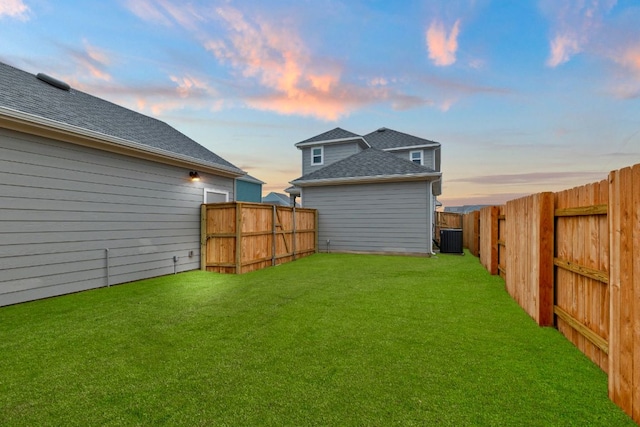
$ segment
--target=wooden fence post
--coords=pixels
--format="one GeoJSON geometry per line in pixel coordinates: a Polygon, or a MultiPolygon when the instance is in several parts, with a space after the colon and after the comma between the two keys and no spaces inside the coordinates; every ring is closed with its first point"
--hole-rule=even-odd
{"type": "Polygon", "coordinates": [[[610,274],[609,278],[610,294],[609,355],[609,398],[640,424],[640,164],[633,167],[611,172],[609,176],[609,192],[610,274]]]}
{"type": "Polygon", "coordinates": [[[493,275],[498,275],[498,233],[499,221],[498,217],[500,208],[497,206],[488,206],[480,210],[480,260],[485,269],[493,275]]]}
{"type": "Polygon", "coordinates": [[[540,326],[552,326],[554,322],[553,311],[554,307],[553,290],[554,271],[553,267],[554,247],[554,194],[550,192],[545,192],[507,202],[506,209],[507,220],[506,245],[507,254],[506,261],[506,288],[509,293],[540,326]]]}
{"type": "Polygon", "coordinates": [[[276,229],[277,221],[276,206],[275,203],[272,207],[272,226],[271,230],[272,234],[271,257],[272,266],[276,266],[276,242],[277,238],[276,229]]]}
{"type": "Polygon", "coordinates": [[[200,268],[202,271],[206,271],[207,255],[207,226],[208,222],[207,213],[207,205],[202,203],[201,208],[201,225],[200,248],[200,268]]]}
{"type": "Polygon", "coordinates": [[[243,212],[241,203],[236,203],[235,210],[235,249],[235,273],[239,275],[242,271],[242,238],[243,234],[242,229],[242,218],[243,212]]]}
{"type": "Polygon", "coordinates": [[[479,256],[480,213],[479,211],[473,211],[463,215],[462,225],[463,231],[463,246],[469,250],[472,255],[479,256]]]}

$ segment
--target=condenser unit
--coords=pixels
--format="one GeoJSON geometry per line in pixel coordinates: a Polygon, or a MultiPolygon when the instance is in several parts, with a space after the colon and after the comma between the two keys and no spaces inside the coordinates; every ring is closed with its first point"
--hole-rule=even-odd
{"type": "Polygon", "coordinates": [[[463,244],[462,229],[440,229],[440,253],[452,253],[459,254],[463,253],[463,244]]]}

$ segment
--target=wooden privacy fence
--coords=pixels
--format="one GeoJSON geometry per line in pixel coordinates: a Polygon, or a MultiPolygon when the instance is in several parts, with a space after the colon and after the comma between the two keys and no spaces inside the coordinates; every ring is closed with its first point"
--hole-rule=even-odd
{"type": "Polygon", "coordinates": [[[463,215],[462,221],[463,225],[462,227],[463,231],[463,246],[469,250],[471,254],[477,257],[479,255],[480,245],[479,233],[480,233],[480,211],[473,211],[463,215]]]}
{"type": "Polygon", "coordinates": [[[463,229],[463,215],[459,213],[451,212],[436,212],[435,228],[434,233],[434,238],[439,246],[440,242],[440,229],[463,229]]]}
{"type": "Polygon", "coordinates": [[[201,209],[201,269],[205,271],[240,274],[288,262],[317,252],[317,210],[250,203],[231,202],[226,203],[202,204],[201,209]]]}
{"type": "Polygon", "coordinates": [[[640,164],[634,166],[611,172],[606,180],[555,193],[540,193],[507,202],[506,206],[484,207],[480,213],[480,262],[490,272],[504,277],[507,291],[539,325],[554,326],[596,364],[608,373],[609,397],[640,424],[640,164]]]}

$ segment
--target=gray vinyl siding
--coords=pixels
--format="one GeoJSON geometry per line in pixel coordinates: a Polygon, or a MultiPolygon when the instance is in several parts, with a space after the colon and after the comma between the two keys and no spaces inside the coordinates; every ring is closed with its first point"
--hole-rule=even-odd
{"type": "Polygon", "coordinates": [[[393,151],[393,154],[397,155],[397,156],[406,160],[410,160],[410,153],[414,151],[423,151],[423,166],[430,167],[437,171],[436,167],[435,156],[435,149],[430,149],[415,150],[411,150],[393,151]]]}
{"type": "Polygon", "coordinates": [[[312,147],[306,147],[302,149],[302,176],[320,169],[333,163],[348,157],[361,151],[362,149],[357,142],[344,142],[346,143],[336,144],[324,145],[323,152],[324,160],[322,165],[315,166],[311,165],[311,153],[312,147]]]}
{"type": "Polygon", "coordinates": [[[327,249],[326,241],[330,239],[330,251],[420,253],[431,253],[431,217],[429,198],[429,182],[403,182],[401,183],[390,183],[311,187],[304,187],[302,196],[306,207],[319,209],[319,248],[322,252],[327,249]]]}
{"type": "Polygon", "coordinates": [[[233,201],[233,179],[200,173],[202,180],[197,183],[190,182],[187,169],[165,165],[11,131],[0,129],[0,306],[99,287],[107,285],[107,248],[109,257],[109,285],[174,273],[173,256],[177,256],[176,272],[199,269],[200,231],[200,207],[205,187],[228,191],[233,201]]]}

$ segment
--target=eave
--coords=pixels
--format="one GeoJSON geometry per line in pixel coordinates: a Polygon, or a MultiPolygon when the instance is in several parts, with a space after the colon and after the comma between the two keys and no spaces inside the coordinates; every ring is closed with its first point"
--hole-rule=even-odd
{"type": "Polygon", "coordinates": [[[294,145],[299,149],[306,147],[316,146],[323,145],[327,145],[338,144],[349,141],[357,141],[366,148],[371,148],[368,142],[362,137],[357,137],[353,137],[343,138],[328,140],[323,140],[308,142],[301,142],[294,145]]]}
{"type": "Polygon", "coordinates": [[[146,145],[79,127],[0,106],[0,128],[8,129],[42,137],[66,142],[78,145],[171,165],[232,178],[243,176],[245,173],[239,169],[205,161],[188,156],[152,147],[146,145]]]}
{"type": "Polygon", "coordinates": [[[396,147],[382,149],[382,151],[389,151],[389,152],[393,151],[414,150],[428,148],[437,148],[441,146],[441,144],[439,143],[431,143],[429,144],[414,145],[410,146],[396,147]]]}
{"type": "Polygon", "coordinates": [[[400,182],[423,181],[436,181],[443,175],[439,172],[429,172],[425,173],[408,174],[396,175],[383,175],[373,176],[351,177],[331,178],[307,180],[296,180],[289,182],[295,186],[302,187],[325,186],[362,184],[388,182],[400,182]]]}

